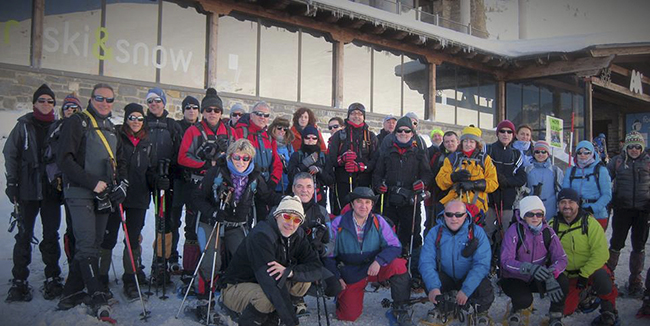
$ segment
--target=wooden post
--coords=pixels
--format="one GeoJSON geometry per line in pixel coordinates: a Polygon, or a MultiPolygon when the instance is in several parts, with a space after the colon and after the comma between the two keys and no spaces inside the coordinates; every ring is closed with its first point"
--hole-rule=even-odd
{"type": "Polygon", "coordinates": [[[506,119],[506,82],[501,80],[502,81],[498,81],[497,90],[498,97],[497,106],[497,123],[506,119]]]}
{"type": "Polygon", "coordinates": [[[336,108],[342,108],[343,101],[344,81],[343,75],[344,73],[344,45],[345,45],[343,41],[335,41],[334,44],[333,67],[333,77],[332,100],[332,106],[336,108]]]}
{"type": "Polygon", "coordinates": [[[41,66],[43,46],[44,17],[45,0],[33,0],[33,11],[31,40],[32,48],[30,62],[31,66],[35,68],[40,68],[41,66]]]}
{"type": "Polygon", "coordinates": [[[219,15],[216,11],[208,14],[208,30],[207,59],[208,57],[207,66],[207,76],[206,80],[207,84],[207,87],[215,87],[217,83],[217,51],[218,29],[218,25],[219,15]]]}
{"type": "Polygon", "coordinates": [[[592,140],[592,134],[593,130],[592,126],[593,112],[593,97],[592,99],[593,87],[592,82],[590,78],[585,80],[585,109],[584,116],[585,138],[587,140],[592,140]]]}
{"type": "Polygon", "coordinates": [[[429,70],[428,77],[428,88],[427,97],[428,97],[426,102],[427,106],[426,114],[425,115],[425,119],[432,121],[436,121],[436,94],[437,90],[436,85],[436,75],[437,69],[436,71],[437,65],[434,63],[429,63],[428,66],[429,70]]]}

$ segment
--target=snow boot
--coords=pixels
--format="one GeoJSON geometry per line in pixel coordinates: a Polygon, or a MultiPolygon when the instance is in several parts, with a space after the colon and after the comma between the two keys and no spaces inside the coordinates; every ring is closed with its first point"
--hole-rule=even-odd
{"type": "Polygon", "coordinates": [[[549,315],[549,320],[548,325],[551,326],[564,326],[564,325],[561,320],[563,316],[563,314],[560,310],[560,312],[550,312],[549,315]]]}
{"type": "Polygon", "coordinates": [[[408,308],[406,305],[401,304],[399,305],[394,305],[393,310],[392,308],[392,313],[399,326],[415,326],[415,325],[412,321],[412,313],[408,308]]]}
{"type": "Polygon", "coordinates": [[[309,314],[306,303],[304,302],[304,298],[302,297],[291,296],[291,300],[296,312],[296,315],[299,317],[304,316],[309,314]]]}
{"type": "Polygon", "coordinates": [[[267,314],[260,312],[250,303],[242,312],[239,317],[238,322],[239,325],[262,325],[267,319],[267,314]]]}
{"type": "Polygon", "coordinates": [[[151,268],[152,281],[154,285],[161,286],[165,286],[171,282],[169,273],[167,269],[167,261],[163,258],[157,256],[151,268]]]}
{"type": "MultiPolygon", "coordinates": [[[[205,323],[207,317],[208,309],[207,299],[205,303],[199,304],[196,307],[195,312],[195,316],[198,322],[205,323]]],[[[220,319],[220,315],[216,311],[214,300],[211,306],[210,310],[209,325],[217,324],[215,325],[221,324],[218,322],[220,319]]],[[[240,325],[246,325],[241,323],[240,323],[240,325]]]]}
{"type": "Polygon", "coordinates": [[[28,302],[32,300],[32,289],[29,285],[27,280],[18,280],[14,279],[12,282],[12,285],[8,292],[8,295],[5,301],[9,303],[12,302],[17,302],[21,301],[28,302]]]}
{"type": "Polygon", "coordinates": [[[645,292],[643,299],[643,303],[641,307],[638,311],[636,317],[639,318],[650,318],[650,288],[647,288],[645,292]]]}
{"type": "Polygon", "coordinates": [[[643,290],[643,279],[641,274],[644,268],[645,253],[644,251],[638,252],[632,251],[630,254],[629,264],[630,274],[628,282],[628,296],[635,296],[639,297],[642,296],[643,290]]]}
{"type": "Polygon", "coordinates": [[[63,292],[63,287],[62,278],[58,276],[54,276],[56,277],[47,278],[43,286],[43,295],[46,300],[52,300],[60,296],[63,292]]]}
{"type": "Polygon", "coordinates": [[[473,325],[478,326],[489,326],[494,325],[494,324],[492,320],[488,315],[488,311],[477,313],[475,323],[471,324],[473,325]]]}
{"type": "Polygon", "coordinates": [[[620,251],[619,250],[615,250],[610,248],[609,251],[609,258],[606,264],[613,274],[617,266],[619,259],[620,255],[620,251]]]}
{"type": "Polygon", "coordinates": [[[511,311],[510,315],[508,316],[507,325],[510,326],[517,326],[524,325],[523,320],[523,319],[519,310],[517,311],[511,311]]]}
{"type": "Polygon", "coordinates": [[[139,299],[139,295],[136,283],[134,274],[127,274],[125,273],[122,278],[123,282],[123,292],[126,298],[131,301],[139,299]]]}
{"type": "Polygon", "coordinates": [[[174,252],[175,253],[172,253],[169,259],[169,270],[172,275],[181,275],[183,271],[182,267],[179,262],[179,257],[178,253],[174,252]]]}
{"type": "Polygon", "coordinates": [[[109,283],[110,283],[108,275],[99,275],[98,278],[100,282],[101,286],[101,291],[105,293],[107,297],[107,300],[113,298],[113,294],[109,287],[109,283]]]}
{"type": "Polygon", "coordinates": [[[610,311],[607,311],[603,312],[591,322],[591,326],[619,326],[620,324],[620,319],[617,312],[615,310],[614,312],[610,311]]]}
{"type": "Polygon", "coordinates": [[[280,321],[279,316],[276,311],[274,311],[268,315],[266,321],[262,323],[262,326],[276,326],[280,325],[280,321]]]}
{"type": "Polygon", "coordinates": [[[90,297],[87,293],[83,291],[79,291],[66,296],[63,296],[57,305],[57,310],[68,310],[80,304],[84,303],[88,305],[90,302],[90,297]]]}

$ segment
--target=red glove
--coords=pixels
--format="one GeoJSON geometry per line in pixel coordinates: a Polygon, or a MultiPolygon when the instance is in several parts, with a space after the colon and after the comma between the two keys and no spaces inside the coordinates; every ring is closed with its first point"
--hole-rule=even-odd
{"type": "Polygon", "coordinates": [[[415,192],[419,192],[424,190],[425,186],[423,182],[424,181],[418,180],[413,183],[413,189],[415,192]]]}
{"type": "Polygon", "coordinates": [[[338,157],[338,161],[339,165],[343,165],[345,163],[352,162],[356,160],[357,158],[357,154],[354,152],[350,150],[349,150],[345,152],[340,156],[338,157]]]}
{"type": "Polygon", "coordinates": [[[359,172],[363,172],[366,168],[366,167],[363,163],[359,163],[352,161],[353,162],[349,162],[345,163],[345,168],[346,172],[350,173],[359,172]]]}
{"type": "Polygon", "coordinates": [[[378,193],[382,194],[386,193],[388,189],[386,184],[384,183],[382,183],[377,189],[378,193]]]}

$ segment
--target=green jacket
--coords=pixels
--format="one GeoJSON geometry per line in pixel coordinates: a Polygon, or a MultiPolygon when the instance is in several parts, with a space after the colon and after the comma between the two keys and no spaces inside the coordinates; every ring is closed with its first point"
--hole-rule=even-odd
{"type": "Polygon", "coordinates": [[[581,209],[577,217],[571,224],[567,224],[563,218],[557,216],[552,219],[551,224],[560,238],[563,247],[568,258],[568,262],[565,273],[570,277],[575,277],[577,275],[588,278],[597,270],[603,267],[609,258],[609,254],[608,245],[604,231],[602,227],[593,216],[581,209]],[[586,221],[587,227],[583,229],[583,221],[586,221]]]}

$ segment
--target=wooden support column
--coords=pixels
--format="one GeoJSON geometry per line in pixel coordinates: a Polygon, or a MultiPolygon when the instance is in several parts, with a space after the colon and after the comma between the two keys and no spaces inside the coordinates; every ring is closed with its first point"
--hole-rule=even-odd
{"type": "Polygon", "coordinates": [[[437,65],[434,63],[429,63],[428,66],[429,71],[428,72],[428,86],[427,99],[426,104],[427,102],[427,107],[425,117],[425,119],[432,121],[436,121],[436,90],[437,92],[436,83],[436,71],[437,65]]]}
{"type": "Polygon", "coordinates": [[[43,44],[44,18],[45,0],[33,0],[33,11],[31,41],[31,54],[30,63],[32,67],[37,68],[41,67],[43,44]]]}
{"type": "Polygon", "coordinates": [[[217,81],[217,51],[218,29],[219,13],[213,12],[208,14],[208,33],[207,56],[208,60],[207,65],[207,75],[206,77],[207,87],[216,87],[217,81]]]}
{"type": "Polygon", "coordinates": [[[344,73],[344,47],[345,43],[342,41],[335,41],[334,44],[333,67],[333,75],[332,102],[332,106],[336,108],[342,108],[343,103],[344,81],[343,75],[344,73]]]}
{"type": "Polygon", "coordinates": [[[506,119],[506,82],[504,81],[498,81],[497,90],[498,97],[497,100],[497,123],[506,119]]]}
{"type": "Polygon", "coordinates": [[[585,135],[585,140],[592,141],[592,135],[593,129],[592,125],[593,115],[593,100],[592,96],[593,92],[593,87],[591,79],[587,79],[585,82],[585,111],[584,115],[585,135]]]}

